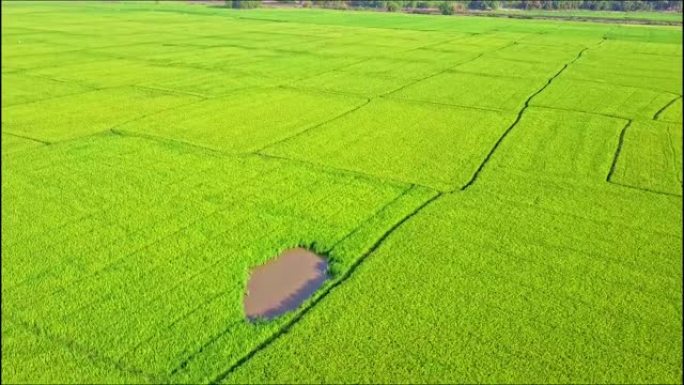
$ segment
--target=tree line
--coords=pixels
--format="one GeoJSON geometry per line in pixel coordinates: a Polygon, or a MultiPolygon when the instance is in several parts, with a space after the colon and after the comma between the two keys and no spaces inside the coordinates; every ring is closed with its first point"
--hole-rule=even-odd
{"type": "MultiPolygon", "coordinates": [[[[383,9],[389,11],[432,9],[439,9],[442,13],[449,14],[459,11],[474,10],[518,9],[523,10],[584,10],[607,11],[682,11],[682,0],[676,0],[450,0],[317,0],[276,0],[276,2],[287,3],[295,3],[304,7],[310,7],[314,6],[339,9],[352,8],[360,8],[383,9]]],[[[236,8],[254,8],[261,5],[262,0],[226,0],[227,5],[236,8]]]]}

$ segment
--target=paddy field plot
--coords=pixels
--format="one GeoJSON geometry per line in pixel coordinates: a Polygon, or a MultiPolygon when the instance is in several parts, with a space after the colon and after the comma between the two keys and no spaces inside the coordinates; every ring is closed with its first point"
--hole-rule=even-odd
{"type": "Polygon", "coordinates": [[[138,2],[2,2],[2,381],[9,383],[475,383],[679,383],[682,375],[682,29],[673,27],[293,9],[234,10],[202,4],[138,2]],[[244,304],[251,273],[272,262],[280,253],[301,247],[325,258],[326,279],[298,308],[268,319],[249,317],[244,304]]]}

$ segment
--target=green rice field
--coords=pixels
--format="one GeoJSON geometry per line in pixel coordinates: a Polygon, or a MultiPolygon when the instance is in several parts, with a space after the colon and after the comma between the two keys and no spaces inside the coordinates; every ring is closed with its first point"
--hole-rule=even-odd
{"type": "Polygon", "coordinates": [[[234,10],[214,5],[146,2],[2,2],[2,383],[682,383],[682,27],[311,9],[234,10]],[[304,246],[328,258],[330,279],[297,309],[274,319],[246,321],[243,300],[250,271],[287,248],[304,246]]]}

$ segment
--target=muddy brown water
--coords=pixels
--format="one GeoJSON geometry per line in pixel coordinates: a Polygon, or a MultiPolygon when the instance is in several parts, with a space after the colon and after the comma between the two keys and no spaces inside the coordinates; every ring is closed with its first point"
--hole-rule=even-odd
{"type": "Polygon", "coordinates": [[[269,319],[295,309],[315,292],[328,278],[327,274],[328,264],[325,259],[304,248],[295,248],[286,250],[269,262],[254,269],[250,275],[244,300],[245,314],[250,321],[258,318],[269,319]]]}

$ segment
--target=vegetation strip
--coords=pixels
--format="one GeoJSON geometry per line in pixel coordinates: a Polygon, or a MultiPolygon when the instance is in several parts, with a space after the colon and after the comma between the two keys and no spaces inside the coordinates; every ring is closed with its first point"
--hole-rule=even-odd
{"type": "Polygon", "coordinates": [[[517,14],[508,13],[486,12],[470,13],[462,13],[459,15],[468,16],[493,17],[498,17],[518,19],[560,20],[561,21],[602,23],[621,24],[654,25],[675,26],[682,26],[682,21],[658,20],[648,19],[626,18],[621,19],[611,18],[604,18],[588,16],[587,17],[579,16],[557,15],[539,15],[517,14]]]}

